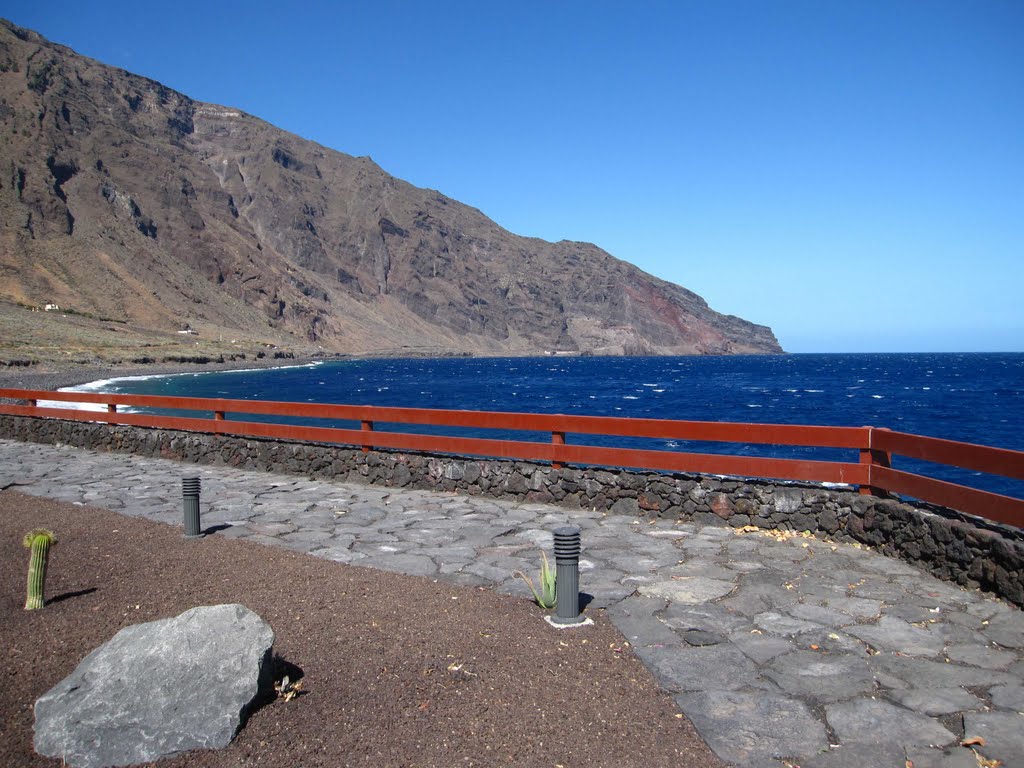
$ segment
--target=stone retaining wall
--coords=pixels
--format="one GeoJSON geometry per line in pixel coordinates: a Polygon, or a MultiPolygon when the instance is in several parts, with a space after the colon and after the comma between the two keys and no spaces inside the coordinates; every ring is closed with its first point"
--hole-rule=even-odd
{"type": "Polygon", "coordinates": [[[968,587],[988,590],[1024,608],[1024,536],[1019,529],[978,520],[943,509],[862,495],[850,490],[819,485],[602,468],[553,468],[545,464],[385,451],[283,441],[0,415],[0,436],[20,440],[175,459],[184,461],[391,486],[451,491],[646,517],[661,517],[714,525],[802,531],[806,530],[838,540],[866,544],[888,555],[902,558],[943,579],[968,587]]]}

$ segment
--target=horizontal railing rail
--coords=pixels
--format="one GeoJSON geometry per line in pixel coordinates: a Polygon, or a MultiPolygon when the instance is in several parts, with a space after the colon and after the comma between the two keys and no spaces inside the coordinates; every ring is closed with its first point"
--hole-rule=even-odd
{"type": "Polygon", "coordinates": [[[894,455],[1024,480],[1024,452],[934,438],[877,428],[694,421],[549,414],[428,409],[99,393],[59,392],[0,388],[0,397],[28,404],[0,404],[1,414],[109,423],[209,433],[352,445],[366,451],[379,448],[550,462],[553,466],[590,465],[854,485],[874,495],[901,494],[1001,523],[1024,528],[1024,500],[892,468],[894,455]],[[857,461],[794,459],[601,446],[566,443],[567,434],[762,445],[858,450],[857,461]],[[380,430],[379,423],[549,433],[551,442],[429,434],[380,430]],[[358,422],[359,429],[247,421],[236,416],[265,416],[358,422]],[[123,412],[119,406],[211,414],[207,417],[123,412]],[[100,411],[38,405],[40,400],[104,406],[100,411]]]}

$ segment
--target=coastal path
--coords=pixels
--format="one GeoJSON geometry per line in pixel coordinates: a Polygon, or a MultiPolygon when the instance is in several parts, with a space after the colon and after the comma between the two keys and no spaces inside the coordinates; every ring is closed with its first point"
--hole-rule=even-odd
{"type": "MultiPolygon", "coordinates": [[[[537,573],[540,549],[551,551],[553,529],[568,522],[582,527],[581,591],[589,601],[584,616],[603,609],[713,750],[730,765],[746,768],[894,768],[977,768],[998,759],[1007,768],[1024,768],[1024,613],[1002,601],[937,580],[904,563],[857,546],[830,542],[793,532],[712,527],[460,495],[334,482],[60,447],[0,440],[0,487],[177,525],[182,525],[181,478],[198,476],[202,483],[202,525],[215,535],[284,548],[339,562],[495,589],[527,598],[530,594],[515,572],[537,573]]],[[[586,632],[585,627],[552,631],[586,632]]]]}

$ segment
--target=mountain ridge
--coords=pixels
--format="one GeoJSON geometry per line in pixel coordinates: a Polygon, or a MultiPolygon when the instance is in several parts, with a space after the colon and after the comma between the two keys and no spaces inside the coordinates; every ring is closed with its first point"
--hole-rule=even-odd
{"type": "Polygon", "coordinates": [[[281,130],[241,110],[194,100],[153,80],[94,61],[5,21],[0,26],[0,128],[8,139],[0,153],[0,296],[9,306],[54,304],[107,321],[103,337],[145,329],[162,340],[144,344],[179,346],[226,338],[243,347],[266,346],[350,354],[399,353],[496,355],[567,354],[713,354],[782,352],[770,328],[714,312],[697,294],[646,273],[591,244],[515,236],[474,208],[434,190],[416,187],[384,171],[368,157],[354,157],[281,130]]]}

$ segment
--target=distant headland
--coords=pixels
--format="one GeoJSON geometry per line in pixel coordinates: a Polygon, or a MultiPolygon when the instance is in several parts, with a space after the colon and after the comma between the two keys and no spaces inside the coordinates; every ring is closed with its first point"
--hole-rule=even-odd
{"type": "Polygon", "coordinates": [[[0,293],[0,360],[50,362],[65,359],[106,364],[175,358],[252,358],[284,350],[303,358],[314,354],[507,355],[714,355],[782,352],[770,328],[713,311],[697,294],[648,274],[589,243],[547,241],[513,235],[470,206],[389,175],[368,158],[351,156],[300,138],[235,109],[197,102],[154,81],[94,61],[5,21],[0,21],[0,116],[7,139],[0,147],[0,160],[12,173],[0,189],[0,259],[5,276],[0,293]]]}

